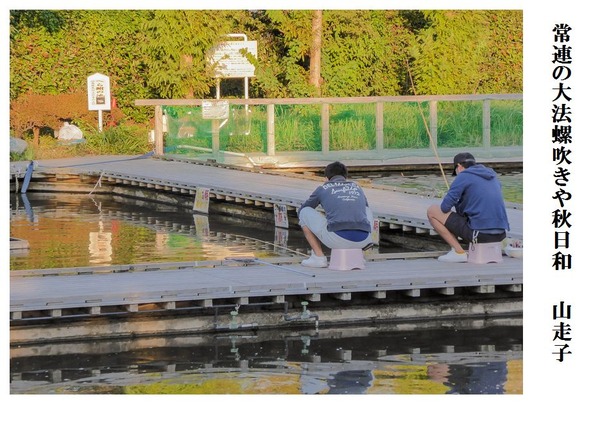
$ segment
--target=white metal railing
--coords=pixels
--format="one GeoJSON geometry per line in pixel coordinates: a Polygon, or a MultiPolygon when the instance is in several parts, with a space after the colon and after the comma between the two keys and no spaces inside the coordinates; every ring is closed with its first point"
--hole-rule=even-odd
{"type": "MultiPolygon", "coordinates": [[[[155,106],[154,137],[155,153],[159,155],[164,154],[164,138],[163,115],[162,106],[210,106],[214,104],[225,102],[232,105],[254,106],[259,105],[266,106],[267,118],[267,156],[274,156],[276,150],[275,135],[275,105],[321,105],[321,148],[323,153],[328,153],[330,149],[329,126],[330,105],[335,104],[362,104],[371,103],[375,104],[375,126],[376,130],[375,151],[382,151],[384,147],[384,103],[400,103],[415,102],[428,104],[429,118],[427,124],[430,145],[436,149],[438,142],[438,102],[445,101],[482,101],[482,143],[484,148],[489,148],[491,144],[491,101],[506,100],[522,100],[523,94],[487,94],[483,95],[441,95],[407,96],[351,97],[322,98],[232,99],[147,99],[134,101],[136,106],[155,106]]],[[[219,134],[220,121],[215,119],[212,123],[212,152],[216,154],[220,151],[219,134]]]]}

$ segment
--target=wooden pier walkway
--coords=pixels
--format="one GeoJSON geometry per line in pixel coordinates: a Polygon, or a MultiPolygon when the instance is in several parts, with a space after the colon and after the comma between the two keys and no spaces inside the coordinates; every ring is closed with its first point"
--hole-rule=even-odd
{"type": "MultiPolygon", "coordinates": [[[[421,319],[428,317],[517,314],[522,313],[522,260],[505,257],[502,263],[482,265],[466,263],[456,264],[442,263],[435,259],[436,253],[407,253],[392,255],[370,255],[365,270],[336,271],[325,268],[315,269],[302,267],[296,258],[273,259],[272,262],[247,264],[232,260],[83,268],[13,271],[11,275],[10,309],[11,317],[11,342],[33,337],[26,330],[18,331],[14,326],[32,324],[46,318],[67,323],[77,320],[120,315],[130,319],[150,313],[191,313],[193,324],[185,324],[197,330],[216,330],[226,328],[233,318],[218,322],[211,316],[235,311],[244,317],[244,313],[265,307],[272,313],[270,318],[254,316],[241,320],[265,326],[279,326],[290,320],[286,315],[292,306],[297,313],[300,305],[320,310],[320,323],[371,319],[421,319]]],[[[313,318],[308,311],[298,314],[297,320],[313,318]]],[[[159,326],[163,330],[175,331],[179,325],[159,326]]],[[[136,332],[151,332],[153,323],[136,332]]],[[[48,329],[38,331],[47,336],[48,329]]],[[[122,323],[118,332],[125,332],[122,323]]]]}
{"type": "MultiPolygon", "coordinates": [[[[231,328],[239,310],[242,325],[279,326],[283,322],[310,320],[326,323],[337,323],[361,318],[365,320],[478,315],[519,314],[522,309],[523,260],[504,256],[503,262],[485,265],[441,263],[435,258],[443,252],[386,255],[369,252],[366,270],[348,271],[303,268],[298,257],[272,259],[267,263],[227,260],[212,262],[161,263],[84,268],[11,271],[10,295],[11,343],[56,338],[107,336],[231,328]],[[172,315],[192,311],[185,324],[137,319],[152,314],[172,315]],[[119,322],[96,322],[95,328],[76,327],[72,323],[116,315],[127,319],[119,322]],[[52,335],[47,321],[70,325],[59,325],[52,335]],[[262,309],[260,317],[246,312],[262,309]],[[234,314],[223,321],[223,310],[234,314]],[[309,312],[308,307],[319,309],[318,315],[309,312]]],[[[38,162],[29,189],[39,191],[67,180],[65,192],[83,184],[83,191],[107,191],[126,185],[138,191],[156,191],[176,195],[194,196],[198,188],[209,188],[211,198],[264,208],[282,204],[296,209],[322,181],[253,171],[151,158],[128,158],[123,156],[44,161],[38,162]]],[[[390,190],[365,187],[365,191],[375,215],[384,227],[434,235],[426,217],[426,207],[440,200],[390,190]]],[[[510,207],[511,238],[522,238],[522,210],[510,207]]],[[[11,177],[19,177],[27,166],[12,163],[11,177]]]]}
{"type": "MultiPolygon", "coordinates": [[[[81,158],[40,161],[31,181],[43,188],[50,182],[66,178],[72,175],[88,178],[88,190],[99,185],[123,185],[136,186],[139,190],[164,191],[195,196],[197,188],[210,189],[211,198],[261,207],[272,207],[276,204],[298,209],[314,189],[322,183],[323,179],[315,180],[275,174],[266,171],[224,168],[218,166],[152,158],[131,158],[120,156],[81,158]]],[[[364,187],[367,196],[375,217],[383,227],[436,235],[426,217],[426,208],[441,201],[437,198],[431,198],[380,188],[364,187]]],[[[523,239],[523,225],[522,208],[506,207],[511,228],[509,237],[523,239]]],[[[11,164],[11,176],[24,173],[26,165],[11,164]]],[[[33,190],[37,187],[33,183],[29,188],[33,190]]]]}

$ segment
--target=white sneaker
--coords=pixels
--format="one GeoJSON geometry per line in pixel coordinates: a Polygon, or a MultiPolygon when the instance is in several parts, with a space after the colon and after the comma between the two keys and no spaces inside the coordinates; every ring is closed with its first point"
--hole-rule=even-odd
{"type": "Polygon", "coordinates": [[[313,253],[315,252],[311,252],[311,256],[307,259],[303,260],[301,263],[302,266],[317,268],[324,268],[328,266],[327,260],[327,256],[318,256],[313,253]]]}
{"type": "Polygon", "coordinates": [[[446,254],[438,257],[438,260],[444,262],[460,263],[467,262],[468,257],[466,252],[461,253],[457,253],[454,249],[452,249],[446,254]]]}

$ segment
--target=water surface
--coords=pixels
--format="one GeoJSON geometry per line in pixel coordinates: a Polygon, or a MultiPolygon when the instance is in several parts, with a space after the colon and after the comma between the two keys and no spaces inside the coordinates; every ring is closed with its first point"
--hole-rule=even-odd
{"type": "MultiPolygon", "coordinates": [[[[285,330],[174,336],[10,347],[10,392],[16,394],[377,394],[522,394],[522,324],[520,318],[501,320],[484,320],[405,323],[356,328],[345,327],[296,331],[285,330]]],[[[270,224],[230,215],[200,215],[172,206],[113,196],[78,194],[29,193],[25,196],[11,194],[11,236],[28,240],[30,249],[10,254],[11,270],[162,262],[218,260],[233,256],[273,257],[307,255],[308,247],[299,228],[279,229],[270,224]]],[[[379,246],[379,252],[397,252],[397,247],[379,246]]]]}
{"type": "Polygon", "coordinates": [[[522,394],[522,324],[520,319],[496,319],[492,320],[467,320],[404,324],[391,324],[366,327],[342,327],[337,329],[260,331],[242,334],[223,333],[172,337],[27,346],[11,349],[11,393],[20,394],[346,394],[522,394]]]}
{"type": "Polygon", "coordinates": [[[56,193],[28,193],[25,197],[15,194],[11,195],[11,215],[10,236],[29,241],[29,250],[11,252],[10,270],[97,266],[158,262],[219,260],[237,256],[274,257],[304,255],[308,253],[307,244],[299,230],[276,229],[273,225],[234,216],[192,214],[191,209],[182,209],[174,206],[108,195],[99,195],[56,193]]]}

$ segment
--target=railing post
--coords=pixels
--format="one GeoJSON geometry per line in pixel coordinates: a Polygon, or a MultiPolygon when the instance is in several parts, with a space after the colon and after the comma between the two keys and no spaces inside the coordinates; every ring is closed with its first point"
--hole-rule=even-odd
{"type": "Polygon", "coordinates": [[[321,135],[322,153],[327,154],[329,151],[329,131],[330,133],[329,126],[329,103],[323,103],[321,110],[321,129],[322,133],[321,135]]]}
{"type": "Polygon", "coordinates": [[[275,156],[275,113],[274,104],[268,104],[267,107],[267,156],[275,156]]]}
{"type": "Polygon", "coordinates": [[[220,149],[219,132],[219,126],[220,122],[218,119],[214,119],[213,121],[212,119],[212,147],[213,155],[216,156],[218,155],[220,149]]]}
{"type": "Polygon", "coordinates": [[[491,147],[491,100],[485,99],[483,102],[483,117],[482,121],[483,127],[483,145],[485,149],[489,150],[491,147]]]}
{"type": "Polygon", "coordinates": [[[164,153],[163,125],[163,117],[162,106],[156,104],[155,109],[154,135],[155,151],[155,155],[163,155],[164,153]]]}
{"type": "Polygon", "coordinates": [[[438,105],[436,100],[431,100],[429,103],[429,121],[430,143],[431,147],[435,149],[437,148],[438,142],[437,138],[438,136],[437,132],[438,126],[438,111],[437,109],[438,105]]]}
{"type": "Polygon", "coordinates": [[[376,151],[383,151],[384,147],[384,107],[383,102],[377,102],[376,105],[376,151]]]}

